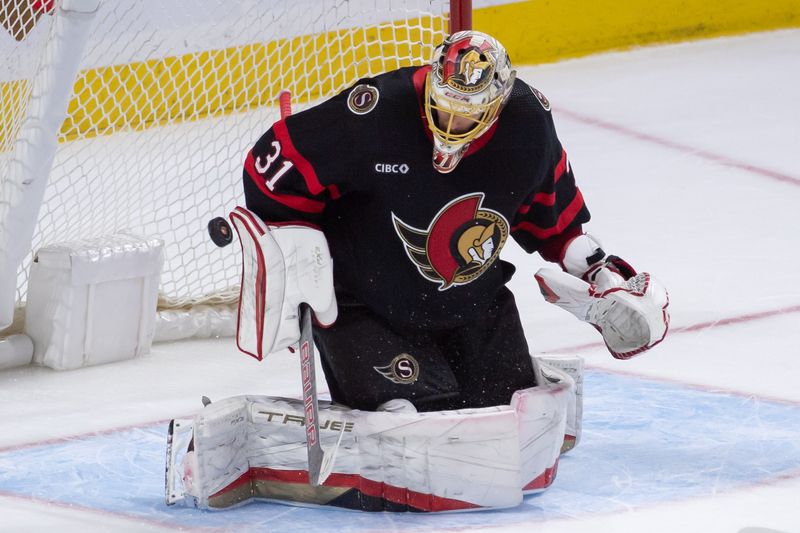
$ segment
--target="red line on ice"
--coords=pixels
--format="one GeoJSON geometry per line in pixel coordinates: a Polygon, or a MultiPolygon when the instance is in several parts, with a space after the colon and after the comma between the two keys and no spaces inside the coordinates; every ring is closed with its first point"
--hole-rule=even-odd
{"type": "MultiPolygon", "coordinates": [[[[735,317],[731,317],[680,327],[671,327],[668,336],[694,332],[719,326],[725,326],[748,322],[780,315],[800,312],[800,304],[778,309],[747,314],[735,317]]],[[[78,439],[109,434],[127,430],[151,427],[158,424],[164,424],[166,433],[166,425],[170,419],[165,419],[87,432],[56,438],[13,445],[0,448],[0,453],[37,446],[59,444],[78,439]]],[[[713,392],[726,393],[781,403],[800,404],[800,402],[775,397],[771,397],[704,385],[695,384],[646,374],[606,368],[597,366],[587,365],[590,369],[604,372],[620,374],[657,381],[669,382],[713,392]]],[[[556,354],[573,353],[583,350],[600,348],[604,347],[604,342],[593,342],[577,345],[546,349],[548,354],[556,354]]],[[[179,418],[191,418],[191,416],[184,416],[179,418]]]]}
{"type": "MultiPolygon", "coordinates": [[[[594,365],[586,365],[587,368],[592,370],[676,384],[710,392],[724,393],[758,400],[762,400],[785,404],[800,405],[799,401],[784,398],[768,396],[714,386],[692,383],[681,380],[655,376],[639,372],[608,368],[594,365]]],[[[724,318],[681,327],[671,327],[667,337],[678,334],[691,333],[720,326],[726,326],[740,324],[787,314],[800,313],[800,304],[773,310],[751,313],[739,316],[724,318]]],[[[601,341],[570,346],[549,348],[545,351],[554,354],[575,353],[583,350],[603,348],[605,344],[601,341]]]]}
{"type": "MultiPolygon", "coordinates": [[[[733,325],[776,316],[800,312],[800,305],[796,305],[778,309],[747,314],[739,316],[719,319],[700,323],[688,326],[674,327],[670,327],[668,336],[684,333],[694,332],[721,326],[733,325]]],[[[604,347],[603,341],[596,341],[591,343],[548,349],[548,353],[562,353],[604,347]]]]}
{"type": "Polygon", "coordinates": [[[600,128],[683,153],[687,153],[725,166],[732,167],[788,184],[800,186],[800,178],[791,176],[736,160],[729,157],[653,135],[637,131],[621,125],[605,121],[575,112],[559,108],[556,113],[572,120],[600,128]]]}
{"type": "MultiPolygon", "coordinates": [[[[166,427],[171,419],[163,419],[116,427],[101,430],[84,432],[66,436],[19,444],[0,447],[0,453],[1,453],[38,446],[62,444],[74,440],[83,439],[89,437],[106,435],[129,430],[147,428],[160,424],[164,424],[166,439],[166,427]]],[[[175,417],[178,418],[192,418],[191,416],[175,417]]]]}
{"type": "MultiPolygon", "coordinates": [[[[143,525],[147,525],[159,527],[165,530],[177,530],[191,532],[215,532],[228,531],[228,528],[210,527],[203,527],[189,526],[174,522],[163,521],[151,518],[144,515],[115,511],[93,507],[88,507],[80,504],[63,502],[56,500],[50,500],[3,491],[0,491],[0,497],[19,500],[51,507],[56,507],[67,510],[90,513],[96,515],[100,515],[137,522],[143,525]]],[[[88,525],[84,525],[88,528],[91,529],[88,525]]]]}

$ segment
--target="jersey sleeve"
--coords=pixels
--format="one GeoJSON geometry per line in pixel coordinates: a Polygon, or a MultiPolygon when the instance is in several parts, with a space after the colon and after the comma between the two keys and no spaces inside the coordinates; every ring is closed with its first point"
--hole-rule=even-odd
{"type": "Polygon", "coordinates": [[[273,125],[256,143],[246,157],[243,172],[243,184],[247,208],[268,222],[300,222],[319,226],[327,202],[338,198],[338,191],[335,185],[325,187],[320,183],[313,165],[297,151],[286,127],[285,121],[281,120],[273,125]]]}
{"type": "Polygon", "coordinates": [[[515,240],[529,253],[538,252],[548,261],[559,262],[561,253],[567,242],[582,232],[582,225],[590,220],[590,215],[582,194],[577,186],[567,154],[554,135],[543,167],[543,176],[538,185],[523,202],[516,215],[511,233],[515,240]]]}

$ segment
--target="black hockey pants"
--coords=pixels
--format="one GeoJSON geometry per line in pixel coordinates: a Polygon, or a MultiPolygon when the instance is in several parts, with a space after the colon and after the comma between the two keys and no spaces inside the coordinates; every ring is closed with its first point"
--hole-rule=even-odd
{"type": "Polygon", "coordinates": [[[325,376],[334,401],[360,410],[373,410],[386,401],[398,398],[410,400],[420,412],[508,404],[513,392],[535,386],[534,373],[528,348],[512,293],[505,286],[499,292],[480,322],[440,331],[396,331],[384,320],[360,304],[343,303],[339,308],[339,317],[332,327],[325,329],[315,327],[314,338],[319,350],[325,376]]]}

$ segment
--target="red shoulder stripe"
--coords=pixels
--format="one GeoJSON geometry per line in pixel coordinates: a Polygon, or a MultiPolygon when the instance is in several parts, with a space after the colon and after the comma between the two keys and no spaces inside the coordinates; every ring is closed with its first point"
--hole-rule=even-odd
{"type": "Polygon", "coordinates": [[[325,189],[320,182],[311,163],[297,151],[292,141],[284,120],[280,120],[273,125],[273,129],[276,139],[280,142],[284,156],[295,164],[303,177],[310,192],[315,195],[322,193],[325,189]]]}
{"type": "Polygon", "coordinates": [[[292,220],[290,221],[269,222],[269,226],[273,227],[300,226],[322,231],[319,225],[310,222],[299,220],[292,220]]]}
{"type": "Polygon", "coordinates": [[[267,187],[264,179],[258,173],[255,168],[252,151],[250,151],[247,156],[245,163],[245,170],[261,192],[273,200],[295,210],[310,213],[321,213],[324,209],[326,203],[319,201],[299,196],[283,194],[276,194],[267,187]]]}

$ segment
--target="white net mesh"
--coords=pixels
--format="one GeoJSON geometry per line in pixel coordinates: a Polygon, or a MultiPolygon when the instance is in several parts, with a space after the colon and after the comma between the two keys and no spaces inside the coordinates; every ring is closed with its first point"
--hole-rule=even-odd
{"type": "Polygon", "coordinates": [[[50,31],[52,18],[45,16],[27,0],[11,1],[4,0],[0,6],[0,25],[6,31],[0,31],[0,180],[6,176],[12,149],[30,100],[31,81],[40,66],[42,53],[50,31]]]}
{"type": "MultiPolygon", "coordinates": [[[[172,307],[190,306],[193,302],[235,299],[239,274],[238,245],[219,249],[209,240],[206,226],[211,217],[224,216],[242,200],[241,167],[248,149],[277,118],[276,99],[281,88],[292,91],[295,111],[337,92],[360,77],[427,60],[433,47],[445,33],[447,0],[240,0],[104,0],[95,18],[59,143],[31,249],[51,243],[125,231],[144,236],[157,236],[165,240],[165,264],[161,282],[162,304],[172,307]]],[[[13,138],[12,117],[23,114],[24,98],[19,89],[31,75],[37,34],[47,35],[39,25],[25,39],[4,61],[2,142],[13,138]],[[7,113],[6,93],[21,110],[7,113]]],[[[30,255],[18,274],[18,303],[24,302],[30,255]]]]}

